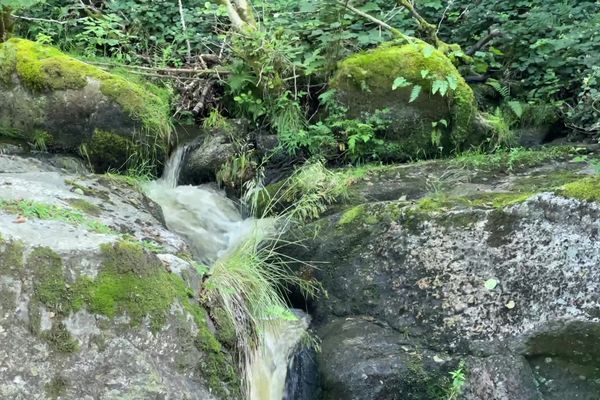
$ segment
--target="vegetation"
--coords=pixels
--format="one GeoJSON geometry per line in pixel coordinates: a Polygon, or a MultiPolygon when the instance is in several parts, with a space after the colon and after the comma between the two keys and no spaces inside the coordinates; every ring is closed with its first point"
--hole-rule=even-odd
{"type": "MultiPolygon", "coordinates": [[[[0,87],[11,87],[17,78],[27,91],[39,95],[50,91],[83,89],[91,78],[99,83],[101,93],[120,107],[140,125],[130,137],[96,128],[77,150],[80,156],[107,173],[102,180],[124,182],[137,189],[156,174],[173,141],[174,122],[200,125],[207,135],[228,127],[232,118],[247,121],[252,132],[234,137],[236,156],[222,161],[215,176],[222,186],[243,188],[250,213],[261,220],[246,239],[212,266],[194,264],[202,279],[201,300],[208,306],[223,339],[237,348],[244,369],[268,319],[291,318],[286,307],[289,287],[299,287],[309,296],[320,290],[317,282],[301,278],[290,266],[300,261],[285,257],[280,250],[290,244],[281,237],[293,226],[320,218],[336,203],[351,199],[349,187],[362,177],[368,185],[368,172],[387,173],[383,164],[449,156],[450,168],[508,174],[552,160],[566,160],[579,151],[571,146],[549,148],[538,151],[522,148],[521,131],[539,127],[542,134],[533,145],[568,136],[595,142],[600,138],[600,60],[599,9],[595,0],[564,0],[558,3],[539,0],[501,1],[381,0],[230,0],[144,1],[0,0],[0,87]],[[263,186],[263,175],[273,171],[287,171],[287,177],[263,186]],[[270,135],[277,136],[277,146],[262,146],[261,140],[270,135]],[[353,166],[333,171],[327,167],[353,166]]],[[[77,352],[78,344],[68,333],[61,319],[82,308],[111,318],[125,313],[135,326],[148,322],[154,333],[163,327],[172,303],[178,302],[198,323],[197,347],[207,354],[203,367],[217,392],[220,379],[234,379],[235,372],[222,356],[222,345],[206,327],[207,314],[181,279],[165,271],[155,254],[164,250],[159,243],[122,237],[118,244],[102,246],[102,267],[96,278],[66,277],[61,259],[49,249],[34,249],[27,259],[27,267],[36,271],[34,307],[41,304],[59,317],[43,337],[56,352],[77,352]]],[[[599,179],[556,176],[544,183],[524,182],[518,190],[458,196],[446,195],[441,189],[444,173],[425,185],[429,194],[415,201],[408,211],[416,214],[463,207],[499,209],[525,201],[542,188],[585,201],[600,201],[599,179]]],[[[115,233],[98,219],[100,206],[76,199],[67,207],[24,201],[0,201],[0,209],[25,218],[58,220],[100,233],[115,233]]],[[[36,151],[63,150],[50,131],[19,132],[19,125],[1,120],[0,136],[26,139],[36,151]]],[[[341,213],[338,229],[378,224],[381,219],[359,204],[341,213]]],[[[23,249],[19,243],[0,243],[11,265],[0,264],[1,271],[15,275],[23,265],[23,249]]],[[[452,373],[448,399],[458,399],[466,378],[463,362],[452,373]]],[[[58,379],[48,391],[59,397],[63,383],[58,379]]],[[[391,213],[408,204],[405,197],[385,211],[391,213]]],[[[69,182],[77,190],[94,190],[69,182]]]]}
{"type": "MultiPolygon", "coordinates": [[[[84,227],[89,230],[94,232],[108,234],[114,233],[112,229],[98,220],[92,219],[87,217],[83,214],[74,210],[53,205],[28,200],[10,201],[0,199],[0,209],[16,214],[26,218],[36,218],[44,220],[57,220],[84,227]]],[[[95,215],[99,210],[99,208],[90,203],[79,201],[74,201],[73,207],[80,209],[85,213],[95,215]]]]}

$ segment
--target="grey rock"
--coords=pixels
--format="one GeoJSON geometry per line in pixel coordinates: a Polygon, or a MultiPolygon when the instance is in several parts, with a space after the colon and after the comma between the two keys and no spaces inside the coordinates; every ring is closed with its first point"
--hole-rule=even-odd
{"type": "MultiPolygon", "coordinates": [[[[406,381],[394,378],[411,364],[398,350],[408,339],[417,354],[431,352],[453,359],[455,369],[459,359],[466,360],[465,399],[559,399],[570,390],[573,398],[592,399],[590,393],[598,392],[598,320],[600,280],[595,268],[600,261],[600,246],[596,240],[600,221],[600,204],[561,196],[560,191],[543,190],[524,201],[494,207],[491,200],[497,191],[502,195],[528,190],[542,182],[556,182],[556,170],[567,180],[579,179],[586,168],[574,163],[555,162],[510,175],[496,175],[463,168],[459,171],[466,179],[456,177],[447,162],[432,162],[406,167],[395,167],[369,174],[353,188],[352,201],[359,205],[354,218],[342,221],[344,212],[327,216],[300,230],[307,249],[289,250],[295,258],[327,262],[313,273],[323,284],[328,297],[312,300],[317,330],[323,341],[323,353],[319,358],[324,391],[339,394],[337,399],[394,399],[393,394],[377,397],[381,388],[387,388],[385,393],[406,393],[406,381]],[[420,209],[417,202],[427,195],[442,200],[438,208],[420,209]],[[367,370],[381,372],[378,379],[362,384],[355,370],[369,377],[367,370]],[[451,178],[433,185],[427,183],[437,173],[451,178]],[[361,321],[361,328],[352,329],[353,323],[342,319],[371,320],[371,326],[361,321]],[[441,193],[460,199],[446,206],[441,193]],[[548,357],[558,360],[549,366],[538,362],[548,357]],[[493,289],[487,289],[485,283],[492,278],[498,282],[493,289]],[[546,382],[539,390],[536,385],[539,380],[546,382]]],[[[424,371],[439,382],[446,378],[445,391],[449,388],[449,375],[434,364],[425,364],[424,371]]],[[[413,399],[434,399],[429,394],[414,392],[413,399]]]]}
{"type": "Polygon", "coordinates": [[[180,183],[185,184],[200,184],[215,181],[217,173],[224,164],[235,155],[236,151],[234,145],[226,134],[221,132],[217,132],[213,135],[209,134],[200,139],[201,144],[192,148],[187,154],[183,163],[180,178],[180,183]]]}
{"type": "MultiPolygon", "coordinates": [[[[93,175],[74,175],[43,160],[0,155],[0,199],[6,201],[32,201],[83,215],[84,221],[93,221],[108,228],[98,231],[90,228],[90,223],[51,218],[44,220],[29,216],[20,222],[12,209],[0,208],[0,399],[22,400],[59,398],[69,400],[92,399],[238,399],[235,385],[220,381],[218,365],[231,367],[231,358],[225,352],[211,353],[203,347],[201,338],[210,335],[209,321],[200,322],[190,311],[190,305],[203,312],[195,299],[173,297],[172,304],[164,309],[164,321],[156,324],[149,315],[134,324],[134,316],[119,308],[114,315],[94,308],[84,299],[83,306],[75,310],[60,308],[39,293],[45,282],[54,282],[47,289],[58,296],[67,295],[57,304],[67,304],[78,282],[95,282],[105,271],[109,254],[104,250],[124,241],[132,242],[151,241],[161,250],[160,257],[144,250],[134,268],[139,277],[158,276],[165,271],[180,275],[193,293],[197,293],[200,278],[192,266],[176,255],[189,250],[183,239],[167,230],[147,207],[152,202],[135,188],[120,182],[93,175]],[[52,281],[46,276],[58,266],[60,279],[52,281]]],[[[137,296],[133,287],[125,295],[137,296]]],[[[128,260],[118,259],[119,265],[127,265],[128,260]]]]}

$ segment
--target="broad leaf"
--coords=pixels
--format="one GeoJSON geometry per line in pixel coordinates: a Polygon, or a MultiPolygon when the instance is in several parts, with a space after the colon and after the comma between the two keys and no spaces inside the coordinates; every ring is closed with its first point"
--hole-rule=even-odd
{"type": "Polygon", "coordinates": [[[409,102],[410,103],[414,102],[419,96],[422,90],[422,87],[419,85],[415,85],[412,90],[411,93],[410,97],[409,102]]]}
{"type": "Polygon", "coordinates": [[[397,90],[395,89],[406,87],[411,85],[411,83],[403,77],[397,77],[394,81],[393,83],[392,90],[397,90]]]}

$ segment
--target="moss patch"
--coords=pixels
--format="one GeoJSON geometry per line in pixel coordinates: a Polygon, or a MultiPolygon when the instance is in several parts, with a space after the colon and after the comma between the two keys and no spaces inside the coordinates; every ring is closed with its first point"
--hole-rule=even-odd
{"type": "Polygon", "coordinates": [[[34,295],[31,302],[30,315],[32,322],[32,332],[39,334],[57,351],[68,352],[76,351],[76,341],[69,335],[62,324],[55,323],[50,331],[39,333],[39,306],[43,306],[55,313],[59,319],[84,308],[91,312],[111,317],[124,314],[128,316],[133,327],[141,324],[144,319],[149,318],[151,331],[157,332],[164,324],[173,304],[178,301],[188,313],[192,315],[199,331],[195,341],[196,346],[204,353],[205,357],[199,368],[215,393],[225,393],[223,382],[231,386],[229,390],[239,390],[239,380],[232,360],[224,352],[220,343],[208,328],[206,311],[192,300],[193,294],[180,277],[167,272],[158,258],[145,250],[141,244],[127,241],[123,241],[112,245],[107,244],[101,247],[102,265],[95,279],[84,277],[69,277],[60,256],[48,248],[35,248],[27,260],[27,268],[34,270],[34,295]]]}
{"type": "Polygon", "coordinates": [[[83,199],[72,198],[67,200],[68,203],[75,208],[89,215],[94,216],[100,216],[102,209],[98,206],[90,202],[83,199]]]}
{"type": "Polygon", "coordinates": [[[44,385],[46,393],[51,399],[56,399],[65,394],[68,387],[69,383],[67,379],[59,375],[57,375],[44,385]]]}
{"type": "Polygon", "coordinates": [[[67,354],[77,352],[79,349],[79,344],[76,339],[75,340],[62,322],[54,322],[50,330],[41,333],[41,337],[46,341],[53,350],[59,353],[67,354]]]}
{"type": "Polygon", "coordinates": [[[100,89],[103,94],[116,103],[134,119],[140,122],[143,128],[155,135],[167,136],[171,131],[169,120],[169,110],[168,93],[148,84],[143,86],[123,77],[108,73],[95,67],[72,58],[52,47],[42,45],[38,43],[22,39],[13,38],[0,45],[0,83],[8,84],[15,73],[24,86],[33,91],[80,89],[87,85],[89,78],[94,79],[100,82],[100,89]]]}
{"type": "Polygon", "coordinates": [[[587,177],[567,184],[558,189],[557,193],[564,196],[586,201],[600,201],[600,177],[587,177]]]}
{"type": "Polygon", "coordinates": [[[96,130],[93,135],[90,143],[84,145],[81,151],[93,166],[96,171],[121,170],[125,168],[132,154],[138,152],[138,146],[131,140],[117,134],[100,130],[96,130]]]}
{"type": "Polygon", "coordinates": [[[0,238],[0,274],[12,276],[18,273],[23,267],[23,255],[24,247],[22,243],[17,241],[5,241],[0,238]]]}

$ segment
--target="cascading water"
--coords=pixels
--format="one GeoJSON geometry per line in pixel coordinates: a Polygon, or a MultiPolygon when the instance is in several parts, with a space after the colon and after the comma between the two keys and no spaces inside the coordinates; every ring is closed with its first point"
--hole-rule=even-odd
{"type": "MultiPolygon", "coordinates": [[[[161,206],[167,226],[171,230],[186,238],[196,260],[209,266],[240,244],[249,236],[256,225],[256,221],[250,218],[244,219],[235,204],[213,185],[189,186],[178,186],[177,183],[186,148],[182,146],[173,153],[166,166],[162,178],[148,184],[145,189],[148,196],[161,206]]],[[[262,341],[250,357],[250,361],[246,368],[246,377],[249,387],[249,400],[283,400],[288,368],[291,356],[307,328],[309,320],[303,313],[295,311],[298,319],[270,321],[266,325],[262,341]]]]}

